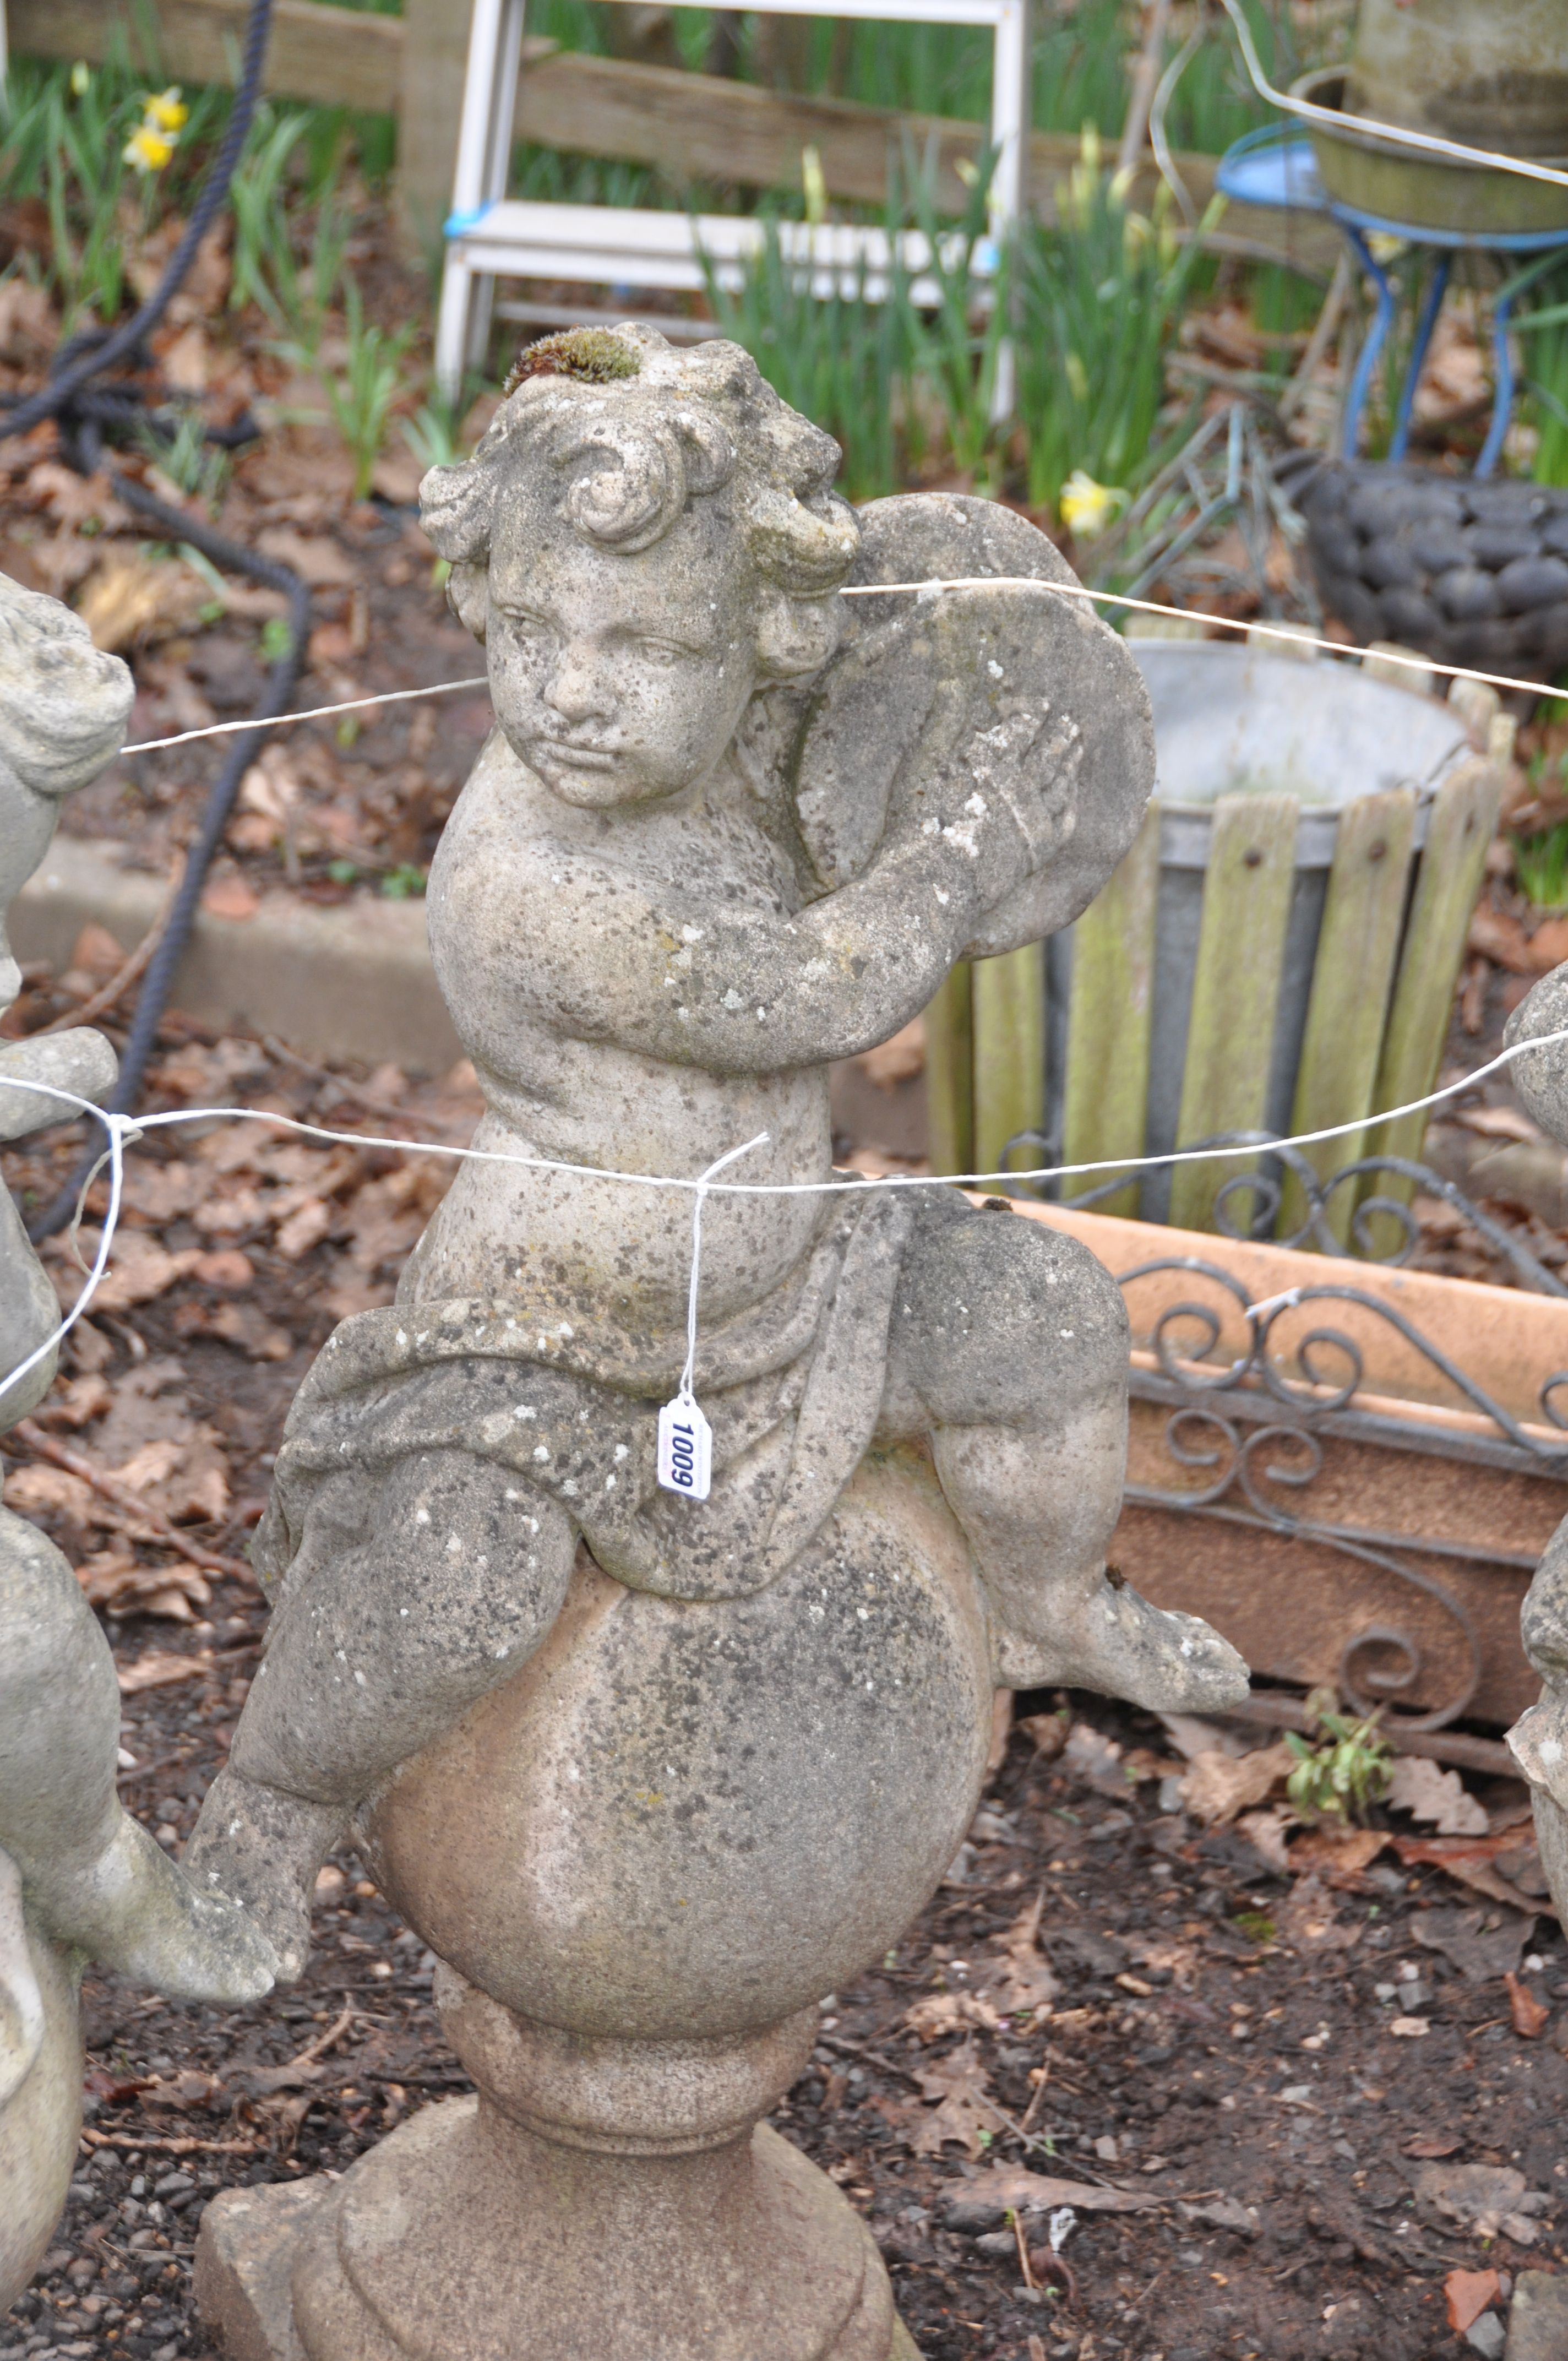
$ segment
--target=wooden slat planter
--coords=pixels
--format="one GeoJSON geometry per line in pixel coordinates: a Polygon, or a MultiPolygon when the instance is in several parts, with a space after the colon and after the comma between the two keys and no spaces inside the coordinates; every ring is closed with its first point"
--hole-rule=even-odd
{"type": "MultiPolygon", "coordinates": [[[[1155,695],[1160,775],[1148,820],[1113,879],[1073,929],[1047,948],[1044,1012],[1029,998],[1022,953],[959,971],[927,1016],[936,1169],[997,1171],[1010,1137],[1037,1135],[1011,1157],[1014,1170],[1128,1160],[1240,1131],[1297,1132],[1355,1123],[1431,1090],[1498,804],[1500,778],[1491,758],[1472,752],[1461,718],[1441,703],[1346,671],[1203,642],[1139,647],[1155,695]],[[1162,668],[1182,667],[1171,702],[1162,668]],[[948,1046],[968,1029],[965,1054],[948,1046]]],[[[1241,1178],[1223,1212],[1227,1229],[1255,1227],[1246,1160],[1234,1158],[1144,1175],[1114,1197],[1115,1208],[1190,1230],[1214,1229],[1221,1186],[1241,1178]]],[[[1304,1151],[1321,1182],[1367,1153],[1416,1154],[1424,1126],[1418,1117],[1304,1151]]],[[[1332,1238],[1347,1239],[1359,1194],[1409,1199],[1409,1183],[1373,1175],[1332,1194],[1324,1219],[1332,1238]]],[[[1277,1234],[1289,1238],[1308,1215],[1299,1185],[1281,1194],[1277,1234]]],[[[1082,1180],[1063,1184],[1069,1198],[1092,1185],[1082,1180]]]]}
{"type": "Polygon", "coordinates": [[[1538,1557],[1568,1507],[1568,1433],[1552,1423],[1542,1396],[1568,1419],[1568,1301],[1427,1274],[1335,1260],[1264,1243],[1245,1243],[1031,1202],[1016,1211],[1076,1236],[1122,1281],[1134,1331],[1128,1497],[1113,1551],[1130,1582],[1162,1605],[1201,1614],[1218,1626],[1264,1677],[1308,1686],[1329,1681],[1431,1724],[1464,1716],[1505,1726],[1535,1699],[1540,1685],[1519,1647],[1519,1609],[1538,1557]],[[1248,1317],[1293,1289],[1300,1301],[1248,1317]]]}

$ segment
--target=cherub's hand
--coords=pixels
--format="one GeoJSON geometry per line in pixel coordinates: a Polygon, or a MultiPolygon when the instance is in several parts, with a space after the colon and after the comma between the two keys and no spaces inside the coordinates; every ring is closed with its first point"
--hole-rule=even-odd
{"type": "Polygon", "coordinates": [[[1080,733],[1070,719],[1056,719],[1043,699],[977,729],[939,732],[950,738],[950,749],[931,761],[929,735],[889,814],[889,843],[916,835],[955,873],[969,910],[982,913],[993,908],[1054,858],[1071,833],[1074,812],[1073,786],[1081,760],[1080,733]]]}
{"type": "MultiPolygon", "coordinates": [[[[1561,1142],[1568,1139],[1568,1041],[1558,1041],[1515,1060],[1510,1077],[1530,1113],[1547,1133],[1561,1142]]],[[[1568,964],[1563,964],[1541,979],[1508,1019],[1503,1038],[1508,1046],[1568,1031],[1568,964]]]]}

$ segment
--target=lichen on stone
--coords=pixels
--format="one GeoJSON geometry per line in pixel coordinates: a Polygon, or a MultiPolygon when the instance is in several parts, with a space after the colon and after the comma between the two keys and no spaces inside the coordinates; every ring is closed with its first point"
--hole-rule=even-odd
{"type": "Polygon", "coordinates": [[[503,394],[510,396],[523,381],[539,375],[557,375],[593,384],[608,384],[639,374],[643,364],[635,347],[611,329],[579,327],[556,333],[524,346],[505,383],[503,394]]]}

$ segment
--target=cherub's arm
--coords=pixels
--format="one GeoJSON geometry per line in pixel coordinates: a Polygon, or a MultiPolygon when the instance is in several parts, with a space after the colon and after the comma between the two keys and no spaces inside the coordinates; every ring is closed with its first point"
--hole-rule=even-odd
{"type": "MultiPolygon", "coordinates": [[[[965,780],[966,789],[900,815],[871,865],[852,882],[791,917],[723,900],[695,873],[687,885],[645,879],[596,848],[499,840],[487,861],[482,842],[466,841],[460,864],[463,909],[451,915],[472,972],[477,945],[505,946],[486,983],[495,1000],[576,1039],[609,1041],[661,1060],[741,1073],[787,1070],[854,1054],[884,1039],[926,1005],[988,909],[1030,873],[1040,857],[1005,794],[981,794],[965,780]]],[[[444,898],[440,873],[432,879],[433,904],[444,898]]]]}

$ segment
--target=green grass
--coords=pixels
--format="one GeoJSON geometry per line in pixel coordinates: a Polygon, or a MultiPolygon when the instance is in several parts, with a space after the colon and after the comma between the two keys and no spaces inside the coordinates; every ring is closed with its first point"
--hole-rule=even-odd
{"type": "Polygon", "coordinates": [[[1529,839],[1515,837],[1513,842],[1516,878],[1529,901],[1537,907],[1558,910],[1568,905],[1568,822],[1562,822],[1542,835],[1529,839]]]}
{"type": "Polygon", "coordinates": [[[1568,269],[1560,266],[1539,273],[1528,289],[1529,302],[1520,303],[1515,314],[1524,368],[1521,415],[1536,431],[1539,438],[1530,470],[1538,482],[1550,486],[1568,489],[1568,269]]]}
{"type": "MultiPolygon", "coordinates": [[[[1134,491],[1157,470],[1190,421],[1165,417],[1164,356],[1197,274],[1208,269],[1196,245],[1176,246],[1162,205],[1152,221],[1130,211],[1090,145],[1064,196],[1065,226],[1025,225],[1005,261],[1000,302],[987,307],[970,263],[983,218],[984,180],[975,188],[959,259],[937,272],[938,302],[917,308],[906,275],[896,269],[887,301],[873,304],[853,291],[825,301],[808,293],[772,233],[737,294],[709,290],[719,331],[745,346],[782,397],[834,433],[845,453],[842,489],[857,500],[898,489],[938,449],[981,490],[1019,489],[1034,507],[1056,511],[1065,482],[1076,469],[1108,486],[1134,491]],[[989,416],[1000,340],[1005,321],[1013,320],[1018,389],[1012,419],[998,427],[989,416]]],[[[933,235],[938,227],[927,199],[919,193],[894,215],[933,235]]]]}
{"type": "Polygon", "coordinates": [[[906,453],[898,421],[907,406],[911,360],[897,306],[867,302],[858,291],[823,301],[806,292],[781,253],[776,228],[770,228],[761,256],[748,268],[742,288],[733,295],[710,282],[710,299],[719,333],[744,346],[781,398],[836,436],[845,456],[839,481],[848,497],[860,501],[893,490],[901,479],[906,453]]]}
{"type": "Polygon", "coordinates": [[[1014,276],[1019,388],[1018,418],[1026,451],[1025,481],[1031,505],[1055,508],[1068,477],[1080,468],[1097,483],[1134,491],[1164,463],[1167,441],[1160,432],[1165,353],[1204,259],[1196,241],[1179,246],[1171,234],[1167,192],[1161,189],[1152,219],[1130,210],[1088,148],[1062,193],[1059,228],[1025,227],[1015,248],[1014,276]]]}

